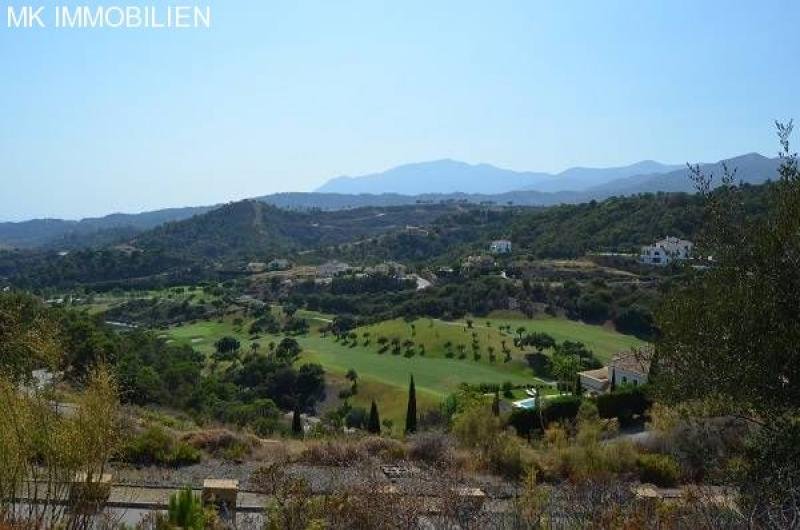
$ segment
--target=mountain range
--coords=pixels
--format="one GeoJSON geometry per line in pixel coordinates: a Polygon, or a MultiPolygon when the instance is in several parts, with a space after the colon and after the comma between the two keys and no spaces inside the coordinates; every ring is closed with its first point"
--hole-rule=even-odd
{"type": "MultiPolygon", "coordinates": [[[[384,207],[423,203],[458,202],[508,204],[523,206],[550,206],[560,204],[572,204],[648,192],[694,192],[688,168],[646,161],[615,168],[572,168],[557,174],[512,171],[485,164],[472,165],[452,160],[438,161],[405,165],[385,172],[359,177],[336,177],[314,192],[280,193],[257,197],[257,201],[290,210],[318,209],[331,211],[364,207],[384,207]]],[[[116,214],[77,221],[53,219],[42,219],[13,223],[0,223],[0,249],[45,247],[67,249],[89,246],[102,246],[133,238],[138,234],[169,222],[181,221],[217,209],[220,205],[174,208],[134,214],[116,214]]],[[[723,165],[736,170],[736,181],[754,184],[776,179],[780,160],[751,153],[722,161],[699,165],[703,171],[718,178],[723,170],[723,165]]]]}
{"type": "MultiPolygon", "coordinates": [[[[397,192],[361,193],[328,192],[320,191],[308,193],[281,193],[259,197],[258,200],[283,208],[307,208],[336,209],[369,206],[396,206],[406,204],[457,201],[480,203],[511,204],[521,206],[550,206],[560,204],[573,204],[617,196],[628,196],[640,193],[673,192],[693,193],[695,189],[687,166],[670,166],[650,161],[645,161],[619,168],[572,168],[528,188],[517,187],[493,193],[465,191],[470,187],[479,187],[478,183],[469,184],[469,179],[479,174],[488,179],[491,166],[484,164],[476,166],[450,161],[439,161],[402,167],[402,175],[412,166],[420,167],[420,171],[429,178],[435,178],[437,168],[463,169],[463,188],[453,192],[437,192],[429,191],[413,194],[405,194],[397,192]],[[571,184],[573,189],[559,188],[555,180],[566,185],[571,184]]],[[[736,182],[758,184],[778,178],[777,170],[781,162],[779,158],[768,158],[755,152],[716,162],[699,164],[701,171],[714,177],[713,183],[718,186],[725,167],[735,171],[736,182]]],[[[351,185],[363,178],[369,187],[383,185],[384,173],[342,181],[339,177],[328,182],[332,185],[346,182],[351,185]]],[[[390,189],[397,174],[390,172],[385,185],[390,189]]],[[[512,175],[499,189],[518,181],[512,175]]],[[[454,173],[448,173],[445,180],[455,179],[454,173]]],[[[497,178],[509,171],[495,168],[499,172],[497,178]]],[[[512,173],[516,175],[537,175],[533,173],[512,173]]],[[[437,188],[433,183],[427,188],[437,188]]],[[[425,186],[420,182],[414,185],[425,186]]]]}
{"type": "Polygon", "coordinates": [[[383,172],[355,177],[340,176],[332,179],[314,191],[322,193],[364,194],[394,193],[408,195],[439,193],[497,194],[517,190],[529,190],[549,192],[562,191],[580,191],[595,185],[635,175],[665,173],[682,167],[650,161],[643,161],[628,166],[608,168],[571,168],[557,174],[538,172],[520,172],[501,168],[488,164],[471,164],[449,159],[403,165],[383,172]]]}

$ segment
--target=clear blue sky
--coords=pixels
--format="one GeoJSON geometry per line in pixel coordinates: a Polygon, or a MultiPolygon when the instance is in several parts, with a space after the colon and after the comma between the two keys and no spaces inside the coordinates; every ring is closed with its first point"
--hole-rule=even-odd
{"type": "Polygon", "coordinates": [[[6,6],[25,3],[0,1],[0,221],[44,216],[68,218],[181,205],[209,204],[279,191],[310,191],[331,176],[363,174],[410,162],[446,158],[488,163],[519,170],[558,171],[573,165],[612,166],[649,158],[671,163],[715,160],[755,150],[772,156],[777,150],[772,120],[800,117],[800,71],[798,67],[800,2],[688,1],[395,1],[209,0],[214,19],[211,30],[10,30],[5,28],[6,6]]]}

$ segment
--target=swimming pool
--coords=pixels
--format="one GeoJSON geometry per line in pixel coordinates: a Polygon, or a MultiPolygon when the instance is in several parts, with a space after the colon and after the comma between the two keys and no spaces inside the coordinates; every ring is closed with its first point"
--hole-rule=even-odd
{"type": "Polygon", "coordinates": [[[534,409],[536,405],[536,398],[531,397],[533,398],[529,398],[513,402],[512,405],[517,408],[530,409],[534,409]]]}

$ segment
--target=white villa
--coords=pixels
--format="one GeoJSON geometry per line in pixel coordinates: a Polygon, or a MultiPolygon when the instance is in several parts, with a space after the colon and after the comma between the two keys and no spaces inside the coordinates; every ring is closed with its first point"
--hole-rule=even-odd
{"type": "Polygon", "coordinates": [[[613,388],[618,385],[622,385],[631,384],[635,386],[641,385],[647,383],[650,369],[650,358],[653,352],[637,352],[632,350],[617,353],[613,356],[608,368],[608,374],[611,387],[613,388]]]}
{"type": "Polygon", "coordinates": [[[246,271],[250,273],[260,273],[265,271],[267,267],[266,263],[260,262],[249,262],[246,267],[246,271]]]}
{"type": "Polygon", "coordinates": [[[583,391],[593,395],[605,393],[609,387],[609,367],[603,367],[598,369],[579,372],[579,377],[581,388],[583,391]]]}
{"type": "Polygon", "coordinates": [[[604,393],[620,385],[632,385],[637,386],[647,383],[650,369],[649,351],[638,352],[631,350],[615,354],[608,366],[597,369],[579,372],[580,385],[584,392],[595,395],[604,393]]]}
{"type": "Polygon", "coordinates": [[[489,249],[492,254],[507,254],[512,252],[512,243],[508,240],[503,239],[501,240],[495,240],[490,243],[489,249]]]}
{"type": "Polygon", "coordinates": [[[365,272],[372,274],[377,274],[392,275],[401,278],[405,276],[407,271],[406,266],[398,262],[392,261],[387,261],[366,269],[365,272]]]}
{"type": "Polygon", "coordinates": [[[318,277],[331,278],[337,275],[351,270],[352,268],[349,264],[335,260],[332,260],[316,267],[316,274],[318,277]]]}
{"type": "Polygon", "coordinates": [[[664,266],[674,261],[688,259],[691,255],[693,248],[693,243],[687,240],[683,240],[675,237],[668,236],[661,240],[657,241],[652,245],[642,247],[640,255],[640,262],[647,264],[664,266]]]}

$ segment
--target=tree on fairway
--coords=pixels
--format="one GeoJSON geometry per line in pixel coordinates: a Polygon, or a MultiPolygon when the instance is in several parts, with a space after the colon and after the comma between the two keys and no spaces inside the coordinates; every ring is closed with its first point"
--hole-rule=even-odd
{"type": "Polygon", "coordinates": [[[296,305],[290,304],[286,304],[283,309],[284,314],[285,314],[288,319],[292,319],[298,309],[296,305]]]}
{"type": "Polygon", "coordinates": [[[372,434],[380,434],[381,429],[381,425],[380,420],[378,409],[375,401],[373,399],[371,406],[369,417],[367,425],[368,432],[372,434]]]}
{"type": "Polygon", "coordinates": [[[546,333],[540,332],[536,332],[525,337],[524,342],[525,344],[534,346],[539,353],[542,353],[544,349],[553,348],[557,345],[552,336],[546,333]]]}
{"type": "Polygon", "coordinates": [[[240,342],[233,337],[225,336],[220,339],[214,344],[215,348],[215,352],[213,354],[214,361],[230,361],[235,359],[236,355],[240,348],[240,342]]]}
{"type": "Polygon", "coordinates": [[[287,337],[283,339],[278,345],[275,353],[277,358],[287,364],[292,364],[298,357],[302,350],[299,344],[295,339],[287,337]]]}
{"type": "Polygon", "coordinates": [[[358,383],[358,375],[355,370],[351,368],[347,372],[345,377],[351,382],[351,389],[350,391],[353,396],[357,393],[358,383]]]}
{"type": "Polygon", "coordinates": [[[216,342],[214,344],[216,351],[221,354],[233,353],[240,349],[240,342],[236,338],[228,336],[224,336],[216,342]]]}
{"type": "Polygon", "coordinates": [[[407,433],[414,433],[417,429],[417,414],[416,399],[415,386],[413,374],[410,379],[408,402],[405,431],[407,433]]]}

